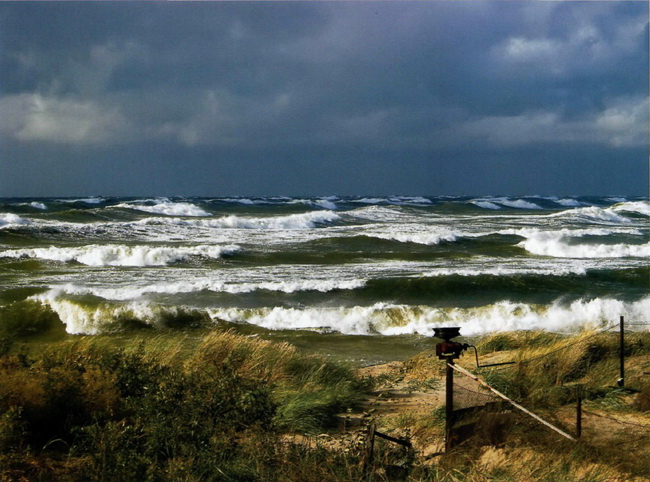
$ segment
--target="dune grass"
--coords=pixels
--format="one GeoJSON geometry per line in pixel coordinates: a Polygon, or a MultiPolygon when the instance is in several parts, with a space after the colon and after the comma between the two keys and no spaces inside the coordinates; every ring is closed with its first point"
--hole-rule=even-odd
{"type": "MultiPolygon", "coordinates": [[[[54,343],[13,345],[8,337],[0,338],[0,406],[0,480],[152,480],[204,480],[383,481],[405,476],[397,462],[406,460],[402,449],[382,440],[376,441],[374,465],[365,468],[363,443],[324,443],[320,432],[329,430],[335,440],[339,414],[355,408],[378,380],[358,377],[355,367],[325,357],[308,355],[291,344],[272,342],[226,330],[199,330],[181,335],[170,333],[119,336],[67,337],[54,343]]],[[[560,423],[580,385],[590,410],[629,418],[650,411],[650,384],[644,375],[650,353],[650,340],[646,334],[628,336],[627,348],[630,362],[625,384],[640,389],[634,397],[616,388],[618,349],[616,333],[584,333],[571,337],[539,332],[495,334],[476,341],[480,353],[493,359],[518,360],[517,365],[479,371],[495,387],[560,423]]],[[[428,459],[420,453],[408,460],[408,480],[438,481],[529,480],[643,480],[650,477],[647,431],[621,430],[574,444],[524,418],[508,419],[507,436],[499,441],[474,440],[441,457],[428,459]]],[[[442,438],[444,406],[431,414],[395,413],[378,421],[381,429],[398,436],[409,436],[422,447],[442,438]]],[[[426,351],[401,364],[400,381],[419,390],[439,389],[444,364],[426,351]]],[[[473,358],[466,354],[459,363],[472,368],[473,358]]]]}
{"type": "Polygon", "coordinates": [[[357,378],[351,367],[301,353],[289,344],[276,344],[227,332],[215,331],[202,338],[190,353],[168,340],[141,340],[116,349],[107,337],[82,337],[75,341],[57,344],[37,353],[6,352],[0,359],[0,470],[6,478],[86,480],[264,480],[290,472],[293,466],[312,474],[342,470],[349,465],[329,457],[330,465],[324,463],[318,449],[306,457],[293,447],[282,449],[281,434],[287,431],[317,432],[334,422],[336,413],[354,405],[368,387],[368,381],[357,378]],[[304,468],[308,460],[323,466],[304,468]],[[293,457],[300,457],[292,464],[286,462],[293,457]]]}

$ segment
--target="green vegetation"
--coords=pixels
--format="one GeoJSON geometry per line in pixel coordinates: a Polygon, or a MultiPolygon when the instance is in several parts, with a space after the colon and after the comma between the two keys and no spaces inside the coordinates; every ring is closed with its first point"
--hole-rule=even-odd
{"type": "Polygon", "coordinates": [[[155,338],[120,348],[111,347],[106,338],[88,337],[55,345],[39,353],[4,353],[0,361],[0,471],[7,479],[52,480],[258,480],[290,479],[315,480],[331,477],[353,478],[358,466],[345,461],[346,454],[325,455],[317,447],[307,454],[302,446],[282,443],[282,432],[320,430],[333,423],[335,414],[355,405],[369,386],[368,381],[357,378],[352,368],[323,359],[304,355],[288,344],[276,344],[227,332],[216,332],[206,335],[192,353],[183,353],[180,346],[157,344],[155,338]]]}
{"type": "MultiPolygon", "coordinates": [[[[30,306],[16,305],[2,316],[4,337],[0,338],[0,480],[141,481],[315,481],[330,480],[353,481],[415,480],[419,481],[644,480],[650,477],[650,430],[650,382],[644,374],[650,364],[650,339],[646,333],[628,336],[626,386],[639,389],[635,393],[616,388],[618,340],[614,333],[582,334],[572,337],[535,332],[497,334],[475,341],[485,362],[518,361],[516,365],[481,369],[478,373],[492,385],[573,434],[577,387],[581,389],[589,417],[579,444],[564,439],[529,418],[511,411],[480,414],[480,430],[448,454],[439,456],[444,426],[444,399],[419,413],[416,403],[386,411],[364,402],[371,390],[386,390],[384,407],[398,407],[400,400],[444,391],[444,366],[431,351],[424,351],[402,363],[395,362],[372,377],[360,377],[353,366],[321,356],[308,355],[289,343],[267,341],[230,330],[169,332],[83,337],[60,337],[54,341],[19,344],[11,340],[34,340],[56,327],[45,313],[27,329],[10,320],[30,314],[30,306]],[[374,419],[381,432],[413,441],[415,452],[379,438],[375,440],[373,463],[368,463],[363,425],[341,432],[342,413],[349,423],[365,408],[365,419],[374,419]]],[[[458,363],[472,369],[474,355],[467,353],[458,363]]]]}
{"type": "MultiPolygon", "coordinates": [[[[573,336],[562,336],[539,332],[494,334],[479,341],[478,346],[479,352],[485,354],[507,350],[509,359],[518,362],[512,367],[487,368],[480,372],[489,384],[513,398],[526,401],[534,406],[551,407],[568,403],[574,400],[576,387],[581,387],[583,398],[598,399],[611,394],[619,373],[619,339],[617,333],[584,333],[573,336]]],[[[626,334],[625,353],[627,359],[626,386],[639,387],[644,383],[643,372],[630,361],[630,357],[640,357],[650,355],[650,338],[646,333],[626,334]]]]}

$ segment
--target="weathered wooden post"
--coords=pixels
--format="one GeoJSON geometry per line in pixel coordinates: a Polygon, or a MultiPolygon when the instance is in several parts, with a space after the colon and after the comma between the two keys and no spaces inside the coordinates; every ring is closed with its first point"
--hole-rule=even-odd
{"type": "Polygon", "coordinates": [[[576,389],[576,438],[580,438],[582,431],[582,389],[578,386],[576,389]]]}
{"type": "Polygon", "coordinates": [[[624,316],[620,316],[619,343],[619,349],[620,371],[620,376],[617,382],[617,385],[622,388],[624,387],[625,374],[624,357],[624,316]]]}
{"type": "Polygon", "coordinates": [[[450,341],[455,337],[460,336],[460,327],[444,327],[434,329],[434,336],[443,339],[444,341],[436,345],[436,354],[438,358],[446,361],[446,386],[445,409],[445,452],[449,452],[453,446],[452,439],[452,433],[455,420],[453,407],[454,373],[454,359],[459,358],[462,352],[470,346],[468,345],[450,341]]]}
{"type": "Polygon", "coordinates": [[[447,359],[446,370],[446,385],[445,418],[446,421],[445,426],[445,452],[449,453],[452,447],[452,429],[454,424],[453,401],[453,383],[454,371],[452,367],[453,363],[453,359],[447,359]]]}

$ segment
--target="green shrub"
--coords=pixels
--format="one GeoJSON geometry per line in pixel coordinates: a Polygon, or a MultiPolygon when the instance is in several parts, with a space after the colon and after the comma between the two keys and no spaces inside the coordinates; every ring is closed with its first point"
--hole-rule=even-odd
{"type": "Polygon", "coordinates": [[[57,314],[50,308],[36,301],[28,300],[24,300],[0,307],[0,334],[7,338],[26,337],[32,336],[43,333],[56,328],[61,329],[63,326],[57,314]]]}

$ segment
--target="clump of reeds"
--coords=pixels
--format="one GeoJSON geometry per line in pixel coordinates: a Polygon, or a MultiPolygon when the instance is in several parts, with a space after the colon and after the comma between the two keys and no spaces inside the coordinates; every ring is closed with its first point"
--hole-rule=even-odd
{"type": "MultiPolygon", "coordinates": [[[[614,386],[618,377],[619,343],[617,333],[602,333],[586,332],[571,336],[563,336],[533,332],[491,335],[478,343],[479,349],[483,353],[496,348],[514,350],[511,354],[515,365],[483,370],[486,380],[496,388],[515,398],[537,405],[551,406],[565,403],[573,397],[573,391],[566,388],[579,384],[587,389],[587,394],[591,393],[588,389],[594,389],[594,394],[600,393],[603,385],[614,386]]],[[[642,338],[637,336],[630,336],[626,348],[626,356],[647,352],[649,348],[642,338]]]]}

